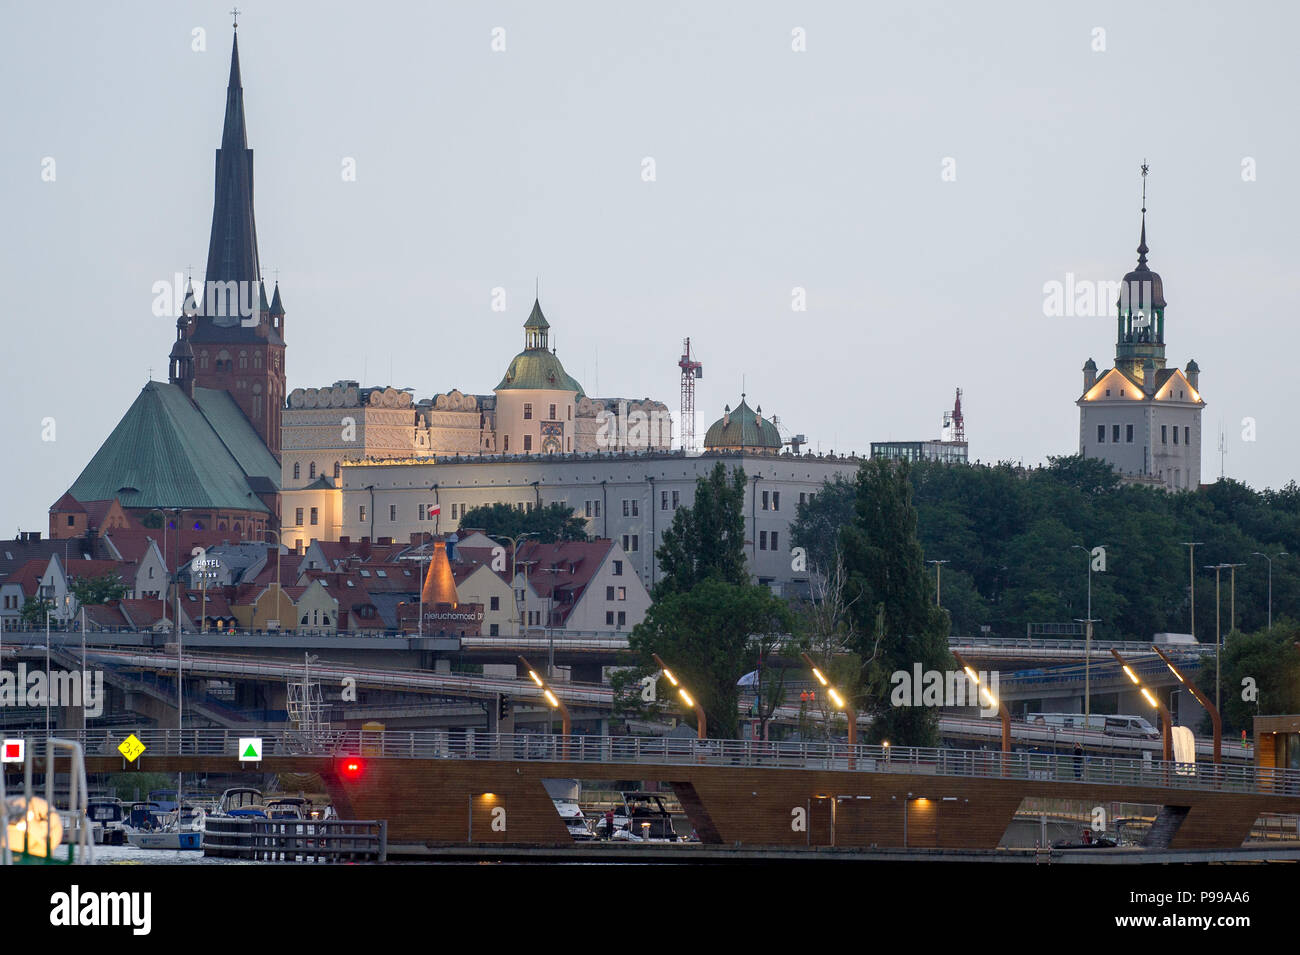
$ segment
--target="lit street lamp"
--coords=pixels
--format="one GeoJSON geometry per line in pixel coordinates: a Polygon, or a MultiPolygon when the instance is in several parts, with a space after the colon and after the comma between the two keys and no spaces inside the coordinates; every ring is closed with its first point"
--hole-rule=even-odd
{"type": "Polygon", "coordinates": [[[542,692],[543,696],[552,708],[558,710],[561,716],[563,744],[563,758],[568,759],[568,738],[571,732],[571,719],[568,709],[558,696],[538,674],[525,658],[519,655],[518,659],[530,677],[542,692]]]}
{"type": "Polygon", "coordinates": [[[1137,687],[1145,700],[1154,708],[1158,710],[1162,724],[1162,759],[1167,762],[1172,761],[1172,717],[1164,702],[1143,685],[1141,680],[1114,647],[1109,651],[1120,664],[1124,672],[1137,687]]]}
{"type": "Polygon", "coordinates": [[[656,654],[652,653],[653,658],[671,684],[677,689],[679,695],[685,703],[693,708],[697,718],[697,739],[702,740],[707,739],[707,720],[704,710],[698,702],[679,682],[660,657],[656,654]]]}
{"type": "Polygon", "coordinates": [[[810,669],[813,675],[825,690],[834,705],[845,713],[848,723],[849,769],[856,769],[857,722],[857,711],[829,682],[822,672],[807,653],[800,653],[803,659],[810,669]]]}
{"type": "Polygon", "coordinates": [[[1217,709],[1199,689],[1193,681],[1188,680],[1172,662],[1160,647],[1153,644],[1152,649],[1156,652],[1179,681],[1207,711],[1211,718],[1213,730],[1213,759],[1216,764],[1221,763],[1222,725],[1221,717],[1217,709]]]}

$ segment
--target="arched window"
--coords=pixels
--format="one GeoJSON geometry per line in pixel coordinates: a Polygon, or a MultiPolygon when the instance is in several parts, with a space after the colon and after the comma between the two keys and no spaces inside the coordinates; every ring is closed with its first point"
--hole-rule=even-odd
{"type": "Polygon", "coordinates": [[[200,352],[200,369],[207,370],[209,365],[208,352],[204,350],[200,352]]]}
{"type": "Polygon", "coordinates": [[[300,462],[294,462],[293,469],[293,479],[300,479],[300,462]]]}
{"type": "Polygon", "coordinates": [[[316,476],[316,466],[315,462],[311,462],[309,466],[309,479],[314,479],[316,476]]]}
{"type": "Polygon", "coordinates": [[[239,366],[240,370],[246,370],[248,366],[247,357],[247,352],[242,350],[239,354],[239,366]]]}
{"type": "Polygon", "coordinates": [[[261,370],[263,366],[263,359],[261,351],[254,353],[254,369],[261,370]]]}

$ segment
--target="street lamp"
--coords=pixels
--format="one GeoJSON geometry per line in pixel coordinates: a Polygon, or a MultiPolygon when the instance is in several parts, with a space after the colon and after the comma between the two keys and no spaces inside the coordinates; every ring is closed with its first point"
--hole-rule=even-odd
{"type": "Polygon", "coordinates": [[[1189,681],[1173,663],[1160,647],[1153,644],[1152,648],[1160,657],[1183,686],[1187,688],[1198,702],[1204,707],[1211,717],[1213,730],[1213,741],[1214,762],[1218,765],[1221,761],[1222,725],[1221,717],[1217,709],[1199,689],[1193,681],[1189,681]]]}
{"type": "Polygon", "coordinates": [[[676,688],[680,697],[687,705],[692,707],[697,717],[697,739],[702,740],[707,739],[707,721],[705,712],[699,703],[679,682],[663,661],[656,653],[652,653],[653,658],[671,684],[676,688]]]}
{"type": "Polygon", "coordinates": [[[967,676],[978,689],[988,703],[998,708],[1001,725],[1001,743],[1005,761],[1005,754],[1011,752],[1011,740],[1010,713],[1002,700],[994,696],[987,686],[983,684],[977,672],[955,651],[951,651],[953,656],[961,667],[967,676]]]}
{"type": "Polygon", "coordinates": [[[1088,562],[1087,589],[1087,618],[1083,621],[1077,621],[1086,623],[1085,646],[1085,726],[1090,725],[1090,645],[1095,621],[1091,613],[1091,578],[1093,570],[1093,556],[1096,551],[1105,549],[1105,544],[1089,549],[1079,545],[1072,545],[1072,549],[1077,549],[1084,551],[1088,562]]]}
{"type": "Polygon", "coordinates": [[[1162,759],[1167,762],[1172,761],[1172,717],[1163,701],[1142,684],[1141,680],[1114,647],[1109,651],[1120,664],[1124,672],[1137,687],[1145,700],[1154,708],[1158,710],[1162,723],[1162,759]]]}
{"type": "MultiPolygon", "coordinates": [[[[513,537],[506,535],[488,535],[491,539],[511,542],[511,584],[513,597],[517,573],[516,559],[519,541],[530,536],[536,536],[536,532],[526,532],[513,537]]],[[[516,636],[522,635],[523,621],[521,604],[520,600],[516,598],[517,627],[516,636]]]]}
{"type": "Polygon", "coordinates": [[[1190,597],[1190,631],[1191,635],[1195,640],[1195,596],[1194,573],[1194,553],[1195,547],[1204,543],[1202,542],[1188,541],[1181,544],[1189,547],[1189,575],[1190,597]]]}
{"type": "Polygon", "coordinates": [[[826,691],[829,697],[836,707],[845,713],[848,723],[849,769],[856,768],[855,754],[857,742],[857,713],[855,709],[830,683],[808,654],[804,652],[801,656],[810,669],[814,677],[826,691]]]}
{"type": "Polygon", "coordinates": [[[936,565],[936,606],[941,606],[941,573],[942,565],[951,561],[947,560],[938,560],[926,560],[927,563],[936,565]]]}
{"type": "Polygon", "coordinates": [[[1253,552],[1251,556],[1260,556],[1266,559],[1268,563],[1268,628],[1271,632],[1272,626],[1272,559],[1289,555],[1284,551],[1271,556],[1261,552],[1253,552]]]}
{"type": "Polygon", "coordinates": [[[552,708],[558,710],[561,716],[563,744],[564,749],[563,758],[568,759],[567,740],[571,731],[571,722],[569,710],[558,696],[538,674],[528,661],[520,655],[518,659],[525,669],[529,676],[539,688],[547,702],[552,708]]]}
{"type": "MultiPolygon", "coordinates": [[[[280,551],[283,546],[280,532],[270,529],[265,529],[262,533],[275,535],[277,540],[276,557],[276,584],[277,594],[276,605],[277,625],[279,625],[279,619],[281,615],[283,596],[281,584],[281,568],[282,564],[280,551]]],[[[295,620],[293,629],[296,629],[297,625],[295,620]]]]}

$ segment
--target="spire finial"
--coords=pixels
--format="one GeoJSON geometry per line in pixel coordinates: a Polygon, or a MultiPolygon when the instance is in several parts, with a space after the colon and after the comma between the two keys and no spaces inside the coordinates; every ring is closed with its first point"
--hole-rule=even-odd
{"type": "Polygon", "coordinates": [[[1146,187],[1146,180],[1149,170],[1149,165],[1145,159],[1141,165],[1142,187],[1142,206],[1141,211],[1142,219],[1140,241],[1137,251],[1139,255],[1138,269],[1146,269],[1146,255],[1149,250],[1147,246],[1145,235],[1145,214],[1147,210],[1145,201],[1146,187]]]}
{"type": "Polygon", "coordinates": [[[237,29],[238,24],[237,22],[237,18],[240,12],[236,6],[230,12],[234,20],[233,28],[237,29]]]}

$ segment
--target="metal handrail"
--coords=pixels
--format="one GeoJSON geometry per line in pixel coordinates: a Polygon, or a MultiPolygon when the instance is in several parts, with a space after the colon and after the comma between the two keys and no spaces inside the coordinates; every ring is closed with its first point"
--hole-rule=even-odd
{"type": "MultiPolygon", "coordinates": [[[[1300,771],[1245,765],[1186,764],[1153,760],[1055,754],[869,745],[855,746],[823,741],[780,742],[656,737],[561,736],[546,734],[496,734],[435,730],[395,731],[337,730],[315,738],[278,728],[227,730],[150,728],[133,730],[151,756],[236,757],[240,737],[262,736],[264,758],[315,754],[334,757],[431,758],[655,764],[689,764],[707,766],[910,773],[940,776],[997,778],[1280,795],[1300,799],[1300,771]]],[[[84,744],[86,755],[112,755],[130,730],[94,730],[66,734],[84,744]]]]}

